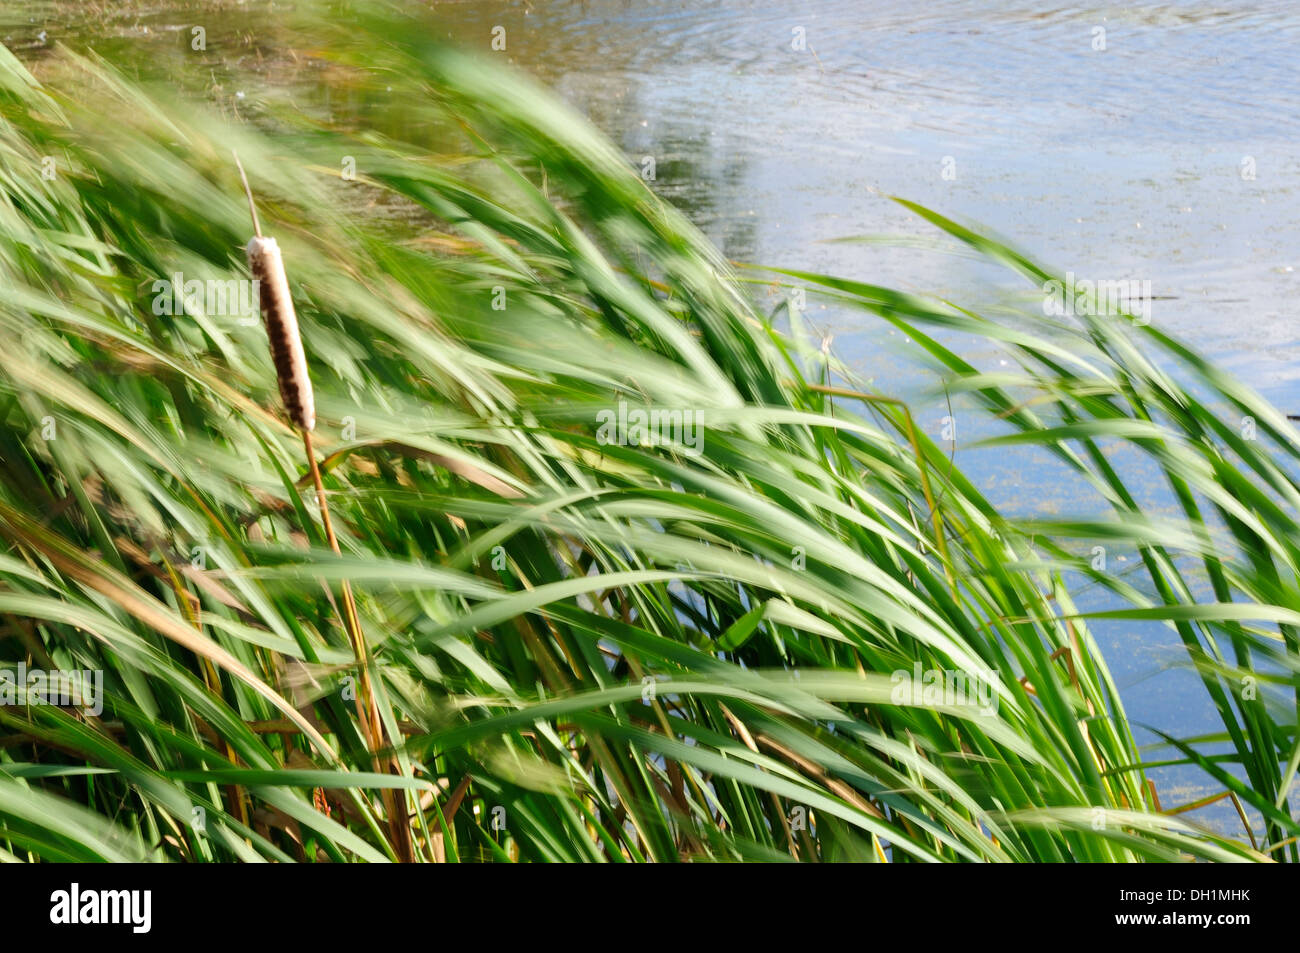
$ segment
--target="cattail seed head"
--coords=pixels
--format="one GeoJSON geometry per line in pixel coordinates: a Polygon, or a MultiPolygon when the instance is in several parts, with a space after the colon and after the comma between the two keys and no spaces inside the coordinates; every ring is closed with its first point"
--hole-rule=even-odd
{"type": "Polygon", "coordinates": [[[292,422],[304,431],[314,430],[314,399],[307,364],[281,254],[275,239],[258,236],[251,239],[246,248],[249,267],[260,288],[260,303],[283,402],[292,422]]]}

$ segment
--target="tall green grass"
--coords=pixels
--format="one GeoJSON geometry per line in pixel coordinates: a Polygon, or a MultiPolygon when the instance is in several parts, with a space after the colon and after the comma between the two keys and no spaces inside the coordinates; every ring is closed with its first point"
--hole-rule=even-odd
{"type": "MultiPolygon", "coordinates": [[[[785,274],[896,327],[928,350],[951,392],[1009,430],[998,441],[1039,443],[1086,477],[1115,512],[1105,520],[1016,523],[991,504],[895,399],[848,380],[798,334],[778,333],[725,260],[582,119],[523,79],[429,43],[408,22],[356,18],[303,24],[344,95],[390,88],[411,121],[408,138],[334,126],[269,101],[255,122],[235,122],[65,51],[49,88],[0,50],[0,324],[0,656],[7,664],[104,672],[103,715],[44,705],[0,707],[0,852],[17,860],[393,860],[381,790],[395,786],[408,804],[418,860],[572,860],[1089,861],[1297,859],[1288,789],[1298,764],[1295,431],[1273,408],[1162,333],[1113,316],[1050,329],[996,323],[951,305],[823,275],[785,274]],[[1262,820],[1258,833],[1225,838],[1158,807],[1114,683],[1064,580],[1074,572],[1110,590],[1123,606],[1108,617],[1164,621],[1179,633],[1223,722],[1223,732],[1145,756],[1198,765],[1262,820]],[[155,280],[241,278],[249,224],[230,150],[237,149],[257,190],[264,230],[283,247],[312,369],[327,490],[344,554],[326,547],[296,437],[280,413],[264,331],[219,314],[153,314],[155,280]],[[350,701],[358,676],[338,612],[341,583],[351,581],[377,665],[374,691],[400,770],[376,775],[350,701]],[[598,440],[597,415],[620,404],[701,413],[703,446],[623,446],[598,440]],[[1105,447],[1126,442],[1155,460],[1182,508],[1173,520],[1144,513],[1105,447]],[[913,670],[996,674],[996,704],[980,708],[896,691],[913,670]],[[990,375],[944,347],[936,327],[998,340],[1022,370],[990,375]],[[1092,569],[1073,538],[1136,547],[1150,585],[1092,569]],[[1211,580],[1213,598],[1196,599],[1186,559],[1211,580]]],[[[918,207],[933,224],[1040,283],[1047,274],[1012,252],[918,207]]]]}

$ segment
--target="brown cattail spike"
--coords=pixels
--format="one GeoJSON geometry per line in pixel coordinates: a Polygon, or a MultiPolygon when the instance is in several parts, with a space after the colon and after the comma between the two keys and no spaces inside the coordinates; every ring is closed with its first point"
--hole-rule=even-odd
{"type": "Polygon", "coordinates": [[[315,422],[313,393],[302,342],[280,251],[274,238],[254,237],[249,242],[246,250],[250,269],[260,288],[260,304],[269,340],[273,361],[277,372],[280,392],[287,412],[294,424],[304,431],[313,431],[315,422]]]}

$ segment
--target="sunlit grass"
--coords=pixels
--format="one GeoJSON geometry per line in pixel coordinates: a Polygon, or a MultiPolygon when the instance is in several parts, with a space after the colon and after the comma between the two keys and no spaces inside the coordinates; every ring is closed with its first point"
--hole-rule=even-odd
{"type": "MultiPolygon", "coordinates": [[[[924,346],[958,395],[1081,471],[1116,511],[1113,520],[1016,525],[996,510],[890,395],[864,391],[802,337],[777,333],[715,250],[587,123],[522,79],[425,43],[401,21],[307,27],[352,88],[391,85],[411,120],[411,138],[324,127],[285,107],[243,125],[65,54],[60,91],[42,88],[2,52],[0,382],[0,622],[7,664],[104,672],[102,716],[44,705],[0,707],[0,848],[17,859],[384,860],[395,856],[382,789],[406,797],[417,860],[693,860],[1084,861],[1296,858],[1287,789],[1296,770],[1296,502],[1294,431],[1276,411],[1159,332],[1109,316],[1036,337],[929,300],[814,274],[786,276],[878,316],[924,346]],[[1181,635],[1223,722],[1229,758],[1172,745],[1266,821],[1261,842],[1211,835],[1158,808],[1112,679],[1061,578],[1072,570],[1112,590],[1129,618],[1165,619],[1181,635]],[[263,227],[283,248],[316,390],[317,437],[342,554],[326,546],[297,437],[284,418],[262,328],[223,314],[154,314],[155,280],[243,278],[249,218],[230,154],[236,147],[256,187],[263,227]],[[352,704],[359,674],[339,613],[343,582],[355,588],[386,737],[401,738],[394,774],[376,772],[352,704]],[[702,414],[702,446],[626,446],[598,441],[597,415],[620,404],[702,414]],[[1126,440],[1157,460],[1185,509],[1177,522],[1149,519],[1097,444],[1126,440]],[[998,692],[982,707],[896,691],[916,665],[924,672],[991,673],[998,692]],[[926,335],[936,325],[999,339],[1024,368],[1013,379],[986,375],[926,335]],[[1138,548],[1156,599],[1072,555],[1071,536],[1138,548]],[[1197,602],[1173,558],[1192,553],[1212,578],[1215,599],[1197,602]],[[419,145],[433,128],[447,140],[436,156],[419,145]]],[[[921,208],[917,213],[1041,284],[1036,266],[921,208]]]]}

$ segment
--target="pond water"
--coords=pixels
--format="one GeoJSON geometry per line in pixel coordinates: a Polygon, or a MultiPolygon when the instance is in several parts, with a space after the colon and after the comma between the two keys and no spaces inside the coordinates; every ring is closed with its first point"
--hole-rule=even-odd
{"type": "MultiPolygon", "coordinates": [[[[505,50],[494,53],[550,84],[620,145],[638,166],[653,158],[656,190],[679,205],[733,259],[838,274],[978,305],[1017,285],[983,264],[909,243],[833,242],[850,236],[925,236],[928,228],[883,196],[894,193],[990,229],[1049,265],[1089,278],[1150,280],[1154,297],[1152,321],[1217,358],[1288,411],[1300,412],[1300,200],[1299,3],[1241,1],[1227,5],[1196,0],[1149,4],[868,0],[538,0],[530,3],[428,3],[431,25],[464,46],[490,53],[495,27],[504,28],[505,50]]],[[[15,49],[37,53],[56,38],[123,50],[204,21],[210,34],[267,22],[269,4],[127,4],[106,19],[88,20],[75,3],[16,3],[0,11],[0,30],[15,49]]],[[[1177,668],[1185,654],[1170,632],[1115,624],[1096,627],[1132,718],[1184,736],[1212,730],[1217,724],[1195,677],[1177,668]]],[[[931,382],[886,354],[880,327],[861,315],[813,306],[810,317],[856,370],[884,387],[909,392],[931,382]]],[[[1021,512],[1071,511],[1070,491],[1032,459],[958,455],[994,498],[1021,512]]],[[[1211,790],[1194,771],[1156,772],[1164,803],[1183,803],[1211,790]]],[[[1229,808],[1200,815],[1216,827],[1241,829],[1229,808]]]]}

